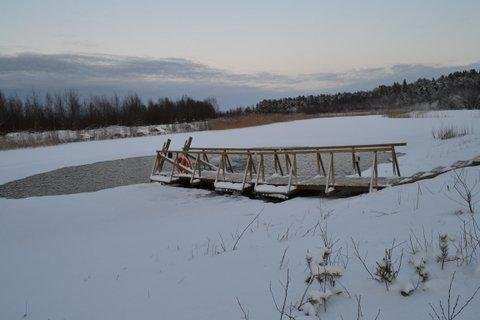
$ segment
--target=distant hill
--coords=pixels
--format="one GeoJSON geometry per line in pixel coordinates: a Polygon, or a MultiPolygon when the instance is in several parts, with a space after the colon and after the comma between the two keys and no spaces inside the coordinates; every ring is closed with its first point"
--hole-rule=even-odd
{"type": "MultiPolygon", "coordinates": [[[[474,69],[468,71],[456,72],[433,79],[421,78],[414,82],[408,83],[404,79],[403,83],[395,83],[389,86],[381,85],[370,91],[342,92],[344,93],[312,95],[262,100],[254,108],[244,110],[243,112],[271,113],[302,113],[311,114],[337,112],[362,111],[385,110],[403,108],[417,108],[422,107],[430,109],[457,109],[461,108],[472,109],[480,108],[480,72],[474,69]]],[[[238,109],[231,112],[233,114],[242,112],[238,109]]]]}

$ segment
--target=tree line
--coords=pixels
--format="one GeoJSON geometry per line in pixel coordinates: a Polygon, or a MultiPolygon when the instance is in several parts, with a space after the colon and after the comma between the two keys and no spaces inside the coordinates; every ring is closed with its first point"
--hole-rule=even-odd
{"type": "Polygon", "coordinates": [[[218,107],[214,97],[200,101],[185,96],[175,101],[168,98],[163,98],[156,101],[150,100],[145,104],[136,93],[120,97],[116,95],[110,97],[104,96],[94,96],[84,99],[73,89],[60,94],[47,94],[42,100],[34,93],[23,99],[16,96],[8,97],[0,91],[0,133],[5,133],[19,131],[40,131],[66,129],[75,130],[81,129],[103,127],[111,125],[117,125],[134,126],[198,121],[212,118],[216,116],[218,107]]]}
{"type": "Polygon", "coordinates": [[[473,109],[480,108],[480,72],[473,69],[469,71],[456,72],[433,79],[421,78],[414,82],[393,83],[392,85],[381,85],[370,91],[345,92],[334,94],[324,94],[261,100],[254,106],[233,108],[225,111],[219,111],[214,97],[200,101],[187,96],[175,101],[168,98],[161,98],[156,101],[150,100],[145,104],[137,94],[132,94],[122,97],[116,96],[92,96],[83,100],[76,91],[70,90],[60,94],[48,94],[41,101],[35,93],[21,100],[18,96],[7,97],[0,91],[0,133],[19,131],[36,131],[66,129],[80,129],[102,127],[113,125],[133,126],[198,121],[221,117],[232,118],[256,113],[263,114],[291,114],[295,113],[314,114],[363,111],[385,111],[398,109],[413,108],[422,104],[428,104],[429,108],[446,109],[457,109],[462,108],[473,109]]]}
{"type": "MultiPolygon", "coordinates": [[[[346,92],[334,94],[326,94],[291,97],[279,99],[268,99],[260,101],[253,110],[246,110],[247,112],[274,113],[297,113],[316,114],[336,112],[387,110],[414,107],[424,103],[430,104],[430,108],[434,107],[440,109],[455,109],[462,108],[473,109],[480,108],[480,72],[473,69],[469,71],[456,72],[436,79],[429,79],[421,78],[414,82],[408,83],[404,80],[402,84],[396,83],[389,86],[381,85],[374,89],[369,91],[346,92]]],[[[240,111],[234,109],[234,114],[240,111]]]]}

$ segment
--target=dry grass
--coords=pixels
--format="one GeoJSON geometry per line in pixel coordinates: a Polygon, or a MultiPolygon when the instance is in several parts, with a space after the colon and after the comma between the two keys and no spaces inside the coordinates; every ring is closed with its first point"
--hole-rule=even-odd
{"type": "Polygon", "coordinates": [[[392,110],[388,110],[385,115],[386,117],[391,118],[412,118],[412,114],[411,111],[408,111],[400,109],[396,109],[392,110]]]}
{"type": "Polygon", "coordinates": [[[222,130],[249,127],[268,124],[279,122],[284,122],[304,119],[313,118],[313,115],[297,114],[252,114],[230,118],[222,118],[214,119],[210,120],[209,125],[209,130],[222,130]]]}
{"type": "Polygon", "coordinates": [[[310,114],[305,114],[301,113],[295,114],[252,114],[230,118],[223,118],[213,119],[209,121],[209,130],[223,130],[241,128],[263,125],[274,123],[317,118],[324,118],[348,116],[358,116],[378,114],[380,113],[376,111],[360,111],[356,112],[334,113],[310,114]]]}
{"type": "Polygon", "coordinates": [[[441,110],[415,110],[409,109],[411,110],[403,109],[396,109],[392,110],[388,110],[385,115],[386,116],[390,118],[446,118],[447,114],[441,110]],[[439,111],[437,112],[431,112],[433,111],[439,111]]]}
{"type": "MultiPolygon", "coordinates": [[[[252,114],[230,118],[219,118],[210,120],[205,123],[201,130],[223,130],[250,127],[275,123],[316,118],[323,118],[349,116],[357,116],[376,115],[381,114],[394,117],[401,114],[409,114],[403,109],[398,109],[394,110],[390,110],[388,114],[380,110],[363,111],[335,113],[307,114],[300,113],[296,114],[252,114]]],[[[65,141],[59,138],[57,133],[53,132],[48,132],[43,138],[33,137],[27,137],[20,140],[14,140],[8,139],[4,136],[0,136],[0,150],[48,146],[77,141],[86,141],[80,137],[80,132],[77,132],[78,137],[69,141],[65,141]]],[[[112,135],[105,132],[105,134],[97,134],[89,140],[99,140],[123,138],[129,136],[133,137],[138,136],[135,132],[135,128],[130,128],[130,132],[125,136],[112,135]]],[[[189,132],[189,128],[181,128],[178,130],[173,127],[172,132],[189,132]]]]}
{"type": "Polygon", "coordinates": [[[59,144],[63,143],[55,132],[50,132],[46,138],[41,139],[33,137],[29,137],[22,139],[16,140],[12,140],[8,139],[4,136],[0,136],[0,150],[6,150],[24,148],[39,147],[50,146],[59,144]]]}
{"type": "Polygon", "coordinates": [[[472,133],[472,129],[468,127],[461,127],[453,125],[449,125],[451,126],[447,126],[438,128],[432,130],[432,135],[434,139],[441,140],[446,140],[454,138],[459,137],[465,136],[472,133]]]}

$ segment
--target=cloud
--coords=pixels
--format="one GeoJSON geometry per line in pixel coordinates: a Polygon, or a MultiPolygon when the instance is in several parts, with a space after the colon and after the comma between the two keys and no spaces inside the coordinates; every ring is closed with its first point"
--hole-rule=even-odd
{"type": "Polygon", "coordinates": [[[303,94],[370,89],[380,84],[388,84],[405,79],[412,81],[422,77],[430,78],[458,70],[480,68],[480,63],[463,66],[442,66],[414,64],[402,64],[379,68],[367,68],[338,73],[322,73],[302,74],[293,76],[262,72],[249,74],[232,72],[185,59],[173,58],[156,59],[152,58],[90,54],[49,54],[24,53],[12,55],[0,55],[0,88],[10,93],[23,94],[32,92],[59,91],[69,88],[74,88],[85,94],[110,94],[114,92],[121,94],[134,91],[147,98],[155,98],[163,96],[177,97],[186,94],[199,98],[215,96],[224,107],[253,104],[263,98],[272,98],[303,94]]]}

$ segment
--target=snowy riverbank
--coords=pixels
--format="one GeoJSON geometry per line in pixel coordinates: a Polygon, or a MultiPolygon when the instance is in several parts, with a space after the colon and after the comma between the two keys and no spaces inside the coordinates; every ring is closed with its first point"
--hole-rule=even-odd
{"type": "MultiPolygon", "coordinates": [[[[204,190],[177,188],[148,183],[115,188],[91,193],[10,200],[0,198],[0,283],[0,319],[121,319],[144,318],[173,319],[242,319],[236,296],[252,319],[280,318],[269,292],[269,282],[277,301],[283,302],[283,289],[277,280],[284,281],[288,269],[290,277],[287,304],[298,304],[306,287],[305,280],[310,273],[306,262],[307,250],[318,263],[324,251],[323,239],[327,236],[333,240],[331,270],[342,269],[340,294],[328,295],[321,285],[314,284],[307,290],[312,298],[328,296],[326,311],[321,307],[318,312],[322,319],[356,319],[357,306],[355,296],[361,295],[364,317],[372,320],[380,308],[380,319],[429,319],[429,303],[437,305],[439,300],[445,301],[452,273],[456,271],[454,291],[465,299],[480,285],[479,257],[476,252],[466,259],[471,246],[462,247],[462,226],[472,227],[468,209],[454,191],[455,174],[447,173],[433,179],[346,199],[299,198],[280,203],[267,203],[242,197],[216,195],[204,190]],[[354,253],[352,238],[371,272],[395,239],[396,246],[391,254],[396,268],[402,255],[402,264],[388,291],[384,283],[372,280],[354,253]],[[449,257],[458,260],[446,262],[443,269],[437,259],[439,234],[448,234],[449,257]],[[420,283],[414,268],[422,260],[429,279],[420,283]],[[411,284],[419,287],[406,298],[399,293],[411,284]],[[242,235],[242,230],[260,212],[258,216],[242,235]]],[[[399,151],[406,153],[399,159],[403,175],[472,158],[480,153],[479,113],[468,111],[451,111],[445,117],[393,118],[374,116],[315,119],[234,130],[193,133],[195,145],[220,146],[321,145],[407,141],[408,146],[399,151]],[[469,135],[445,140],[435,140],[431,131],[441,126],[469,126],[473,128],[469,135]]],[[[180,146],[188,134],[75,143],[50,147],[0,152],[0,181],[5,182],[61,167],[129,157],[150,155],[170,136],[175,146],[180,146]]],[[[474,320],[480,311],[479,296],[463,311],[461,319],[474,320]]],[[[479,178],[479,167],[463,170],[468,186],[479,178]]],[[[306,306],[303,311],[291,310],[296,319],[316,319],[305,315],[306,306]]],[[[385,164],[381,169],[391,171],[391,165],[385,164]]],[[[478,220],[478,207],[474,216],[478,220]]]]}

